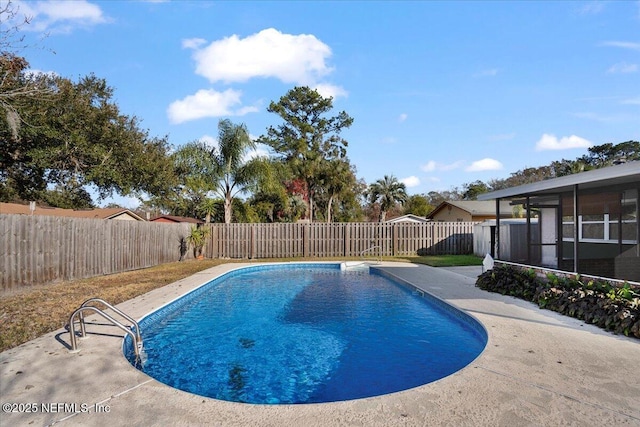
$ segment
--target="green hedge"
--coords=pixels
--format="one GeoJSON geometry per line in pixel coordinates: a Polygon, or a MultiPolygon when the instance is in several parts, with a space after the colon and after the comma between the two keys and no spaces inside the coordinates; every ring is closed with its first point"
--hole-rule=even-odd
{"type": "Polygon", "coordinates": [[[484,290],[512,296],[533,302],[541,308],[552,310],[582,320],[618,334],[640,338],[640,292],[626,283],[622,286],[617,287],[606,281],[590,280],[585,283],[579,278],[565,278],[550,274],[543,278],[539,277],[534,270],[501,265],[480,275],[475,285],[484,290]]]}

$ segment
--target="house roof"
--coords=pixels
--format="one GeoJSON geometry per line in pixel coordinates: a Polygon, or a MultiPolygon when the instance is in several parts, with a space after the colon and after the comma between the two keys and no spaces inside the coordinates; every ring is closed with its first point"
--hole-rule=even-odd
{"type": "Polygon", "coordinates": [[[428,222],[430,221],[427,218],[418,216],[413,214],[406,214],[401,216],[390,219],[385,221],[387,223],[409,222],[421,223],[428,222]]]}
{"type": "Polygon", "coordinates": [[[128,209],[122,208],[107,208],[85,209],[78,209],[80,210],[46,207],[37,205],[32,214],[29,205],[18,204],[14,203],[0,203],[0,214],[12,214],[53,216],[78,218],[101,219],[112,219],[122,214],[126,214],[140,221],[144,221],[144,219],[128,209]]]}
{"type": "MultiPolygon", "coordinates": [[[[433,210],[427,217],[427,218],[431,219],[441,211],[448,206],[454,206],[467,212],[473,216],[495,216],[495,201],[444,201],[433,210]]],[[[505,216],[510,216],[511,208],[507,202],[501,202],[501,212],[505,212],[505,216]]]]}
{"type": "Polygon", "coordinates": [[[168,220],[172,222],[179,223],[187,223],[204,224],[204,221],[196,218],[168,215],[161,215],[151,219],[152,222],[157,221],[163,219],[168,220]]]}
{"type": "Polygon", "coordinates": [[[515,197],[530,194],[537,194],[541,195],[572,191],[576,184],[581,189],[586,189],[612,186],[636,182],[640,182],[640,161],[632,161],[632,162],[565,176],[491,192],[482,194],[478,196],[478,200],[491,200],[501,198],[515,197]]]}

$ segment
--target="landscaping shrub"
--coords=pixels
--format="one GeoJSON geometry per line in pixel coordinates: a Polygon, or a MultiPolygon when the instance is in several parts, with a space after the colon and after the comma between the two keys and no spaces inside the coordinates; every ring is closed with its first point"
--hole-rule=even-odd
{"type": "Polygon", "coordinates": [[[608,282],[600,280],[590,280],[584,283],[580,277],[574,278],[561,277],[551,274],[543,278],[538,276],[534,270],[501,265],[480,275],[475,285],[484,290],[512,296],[533,302],[541,308],[555,311],[565,315],[580,319],[587,323],[595,325],[618,334],[640,338],[640,292],[626,283],[622,286],[617,287],[608,282]]]}
{"type": "Polygon", "coordinates": [[[537,289],[539,285],[537,276],[533,270],[523,270],[508,266],[500,266],[482,274],[477,280],[476,285],[482,289],[492,292],[500,293],[504,295],[508,295],[527,300],[532,301],[537,289]]]}

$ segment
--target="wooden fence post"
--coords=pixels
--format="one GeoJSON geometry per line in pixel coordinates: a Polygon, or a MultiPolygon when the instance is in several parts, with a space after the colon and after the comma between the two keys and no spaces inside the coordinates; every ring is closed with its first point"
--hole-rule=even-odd
{"type": "Polygon", "coordinates": [[[303,256],[305,257],[309,257],[310,249],[310,224],[304,224],[303,229],[303,256]]]}
{"type": "Polygon", "coordinates": [[[250,244],[249,259],[253,259],[255,257],[256,249],[256,232],[255,225],[251,223],[250,228],[250,244]]]}
{"type": "Polygon", "coordinates": [[[344,238],[343,242],[344,252],[343,252],[345,257],[347,257],[351,256],[350,249],[350,228],[348,223],[344,223],[344,238]]]}
{"type": "Polygon", "coordinates": [[[218,258],[219,256],[218,246],[219,236],[219,227],[212,224],[211,241],[212,246],[211,250],[212,258],[218,258]]]}
{"type": "Polygon", "coordinates": [[[398,224],[394,222],[392,229],[392,237],[391,235],[392,241],[392,256],[396,256],[398,252],[398,241],[399,237],[398,228],[398,224]]]}

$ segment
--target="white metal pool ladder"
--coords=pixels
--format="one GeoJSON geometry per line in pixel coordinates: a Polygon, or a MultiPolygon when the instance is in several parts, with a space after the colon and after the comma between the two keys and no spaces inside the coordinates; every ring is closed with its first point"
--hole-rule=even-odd
{"type": "Polygon", "coordinates": [[[76,310],[70,315],[68,326],[70,334],[71,352],[79,352],[77,343],[75,326],[76,316],[80,324],[80,337],[86,337],[86,328],[84,318],[84,312],[89,311],[98,314],[128,334],[132,339],[136,356],[141,357],[143,350],[143,342],[141,337],[140,328],[137,322],[130,316],[100,298],[92,298],[87,300],[76,310]],[[117,320],[97,307],[89,304],[100,303],[107,307],[128,321],[133,324],[128,327],[117,320]],[[133,326],[135,332],[131,330],[133,326]]]}
{"type": "Polygon", "coordinates": [[[381,261],[381,255],[382,247],[378,245],[374,246],[372,246],[360,252],[360,256],[364,261],[365,257],[365,254],[374,250],[374,249],[378,249],[377,262],[380,263],[381,261]]]}

